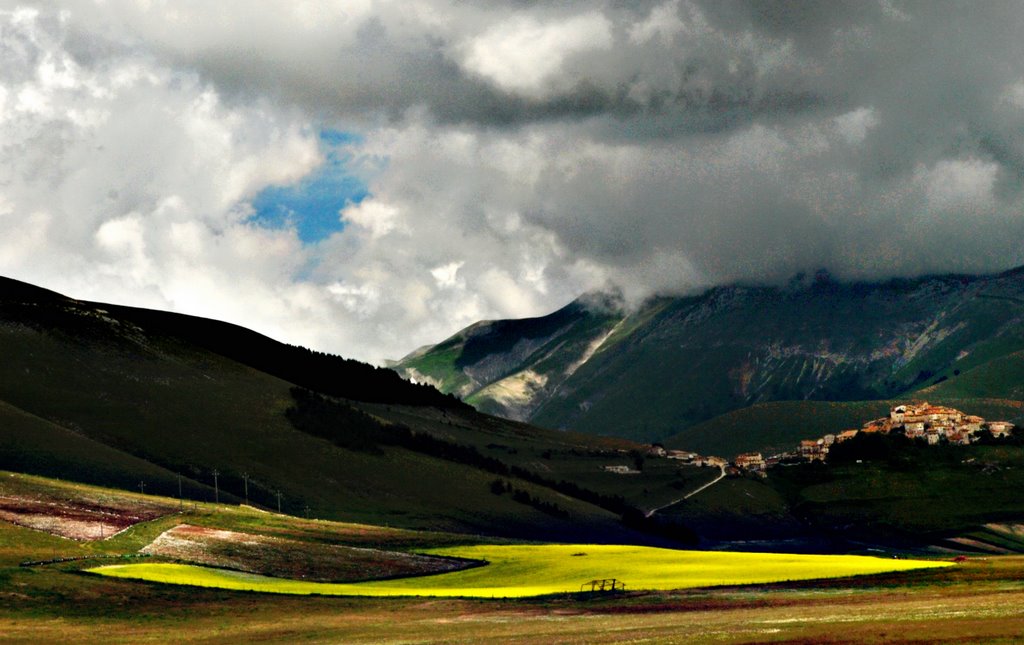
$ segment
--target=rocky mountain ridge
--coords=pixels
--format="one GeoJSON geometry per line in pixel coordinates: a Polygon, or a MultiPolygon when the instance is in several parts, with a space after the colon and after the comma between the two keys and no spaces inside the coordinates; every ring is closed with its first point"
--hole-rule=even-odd
{"type": "Polygon", "coordinates": [[[551,427],[650,441],[661,439],[719,415],[766,401],[841,401],[891,399],[946,380],[1024,348],[1024,280],[1021,269],[990,276],[946,275],[872,283],[840,283],[823,272],[782,287],[740,285],[714,288],[695,296],[651,298],[632,311],[619,308],[613,298],[584,297],[549,315],[535,319],[479,322],[433,347],[407,357],[394,366],[401,373],[460,396],[483,411],[551,427]]]}

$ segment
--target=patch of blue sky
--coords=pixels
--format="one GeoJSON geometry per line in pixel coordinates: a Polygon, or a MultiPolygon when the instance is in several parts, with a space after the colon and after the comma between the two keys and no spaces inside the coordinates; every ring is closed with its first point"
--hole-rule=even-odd
{"type": "Polygon", "coordinates": [[[353,157],[350,147],[361,142],[359,135],[337,130],[323,130],[318,134],[324,157],[322,165],[297,183],[285,186],[270,186],[259,193],[252,201],[254,213],[250,219],[262,227],[277,228],[294,226],[301,241],[305,244],[313,244],[345,228],[339,213],[347,204],[357,204],[369,195],[364,169],[353,157]]]}

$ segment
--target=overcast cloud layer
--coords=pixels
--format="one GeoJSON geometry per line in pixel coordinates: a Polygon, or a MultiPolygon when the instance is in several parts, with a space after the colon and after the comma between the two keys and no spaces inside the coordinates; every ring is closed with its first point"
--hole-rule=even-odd
{"type": "Polygon", "coordinates": [[[406,0],[252,2],[248,0],[0,2],[0,272],[79,297],[157,307],[231,320],[288,341],[377,362],[402,355],[480,319],[544,314],[589,289],[617,286],[633,299],[657,292],[681,293],[733,281],[780,281],[824,266],[843,279],[1003,270],[1024,262],[1024,5],[1018,2],[774,1],[563,2],[406,0]],[[313,242],[299,237],[300,212],[284,226],[254,219],[253,201],[269,186],[297,186],[339,157],[368,195],[341,208],[333,234],[313,242]]]}

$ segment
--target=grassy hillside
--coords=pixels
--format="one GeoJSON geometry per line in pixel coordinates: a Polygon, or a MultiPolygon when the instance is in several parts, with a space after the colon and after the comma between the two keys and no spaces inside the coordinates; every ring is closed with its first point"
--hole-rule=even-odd
{"type": "MultiPolygon", "coordinates": [[[[190,348],[149,342],[139,354],[92,345],[74,345],[54,335],[19,329],[15,340],[10,333],[0,339],[7,369],[0,368],[0,395],[24,414],[31,410],[49,433],[77,434],[72,442],[56,442],[35,428],[4,427],[5,436],[20,436],[16,453],[10,453],[9,463],[52,474],[56,463],[50,460],[56,444],[68,454],[63,463],[78,462],[70,473],[91,482],[136,485],[145,478],[152,491],[170,495],[176,491],[175,472],[207,485],[186,491],[212,501],[213,470],[219,471],[218,484],[222,499],[240,500],[244,494],[243,475],[248,474],[250,499],[266,508],[277,508],[276,491],[281,490],[283,509],[293,513],[432,528],[548,534],[603,526],[614,535],[616,515],[577,501],[558,499],[558,504],[574,514],[581,527],[490,494],[491,473],[393,445],[373,453],[336,444],[296,428],[284,413],[295,405],[290,384],[218,356],[190,348]],[[106,468],[92,468],[80,457],[98,452],[134,457],[129,469],[120,461],[106,468]],[[17,367],[31,366],[27,375],[17,367]],[[27,455],[42,455],[33,462],[27,455]]],[[[524,482],[521,487],[554,504],[557,493],[524,482]]]]}
{"type": "Polygon", "coordinates": [[[645,510],[659,506],[696,488],[717,476],[717,469],[686,466],[677,461],[646,456],[646,448],[620,439],[595,437],[573,432],[540,433],[530,425],[488,417],[482,422],[479,416],[462,411],[456,412],[405,406],[387,406],[359,404],[359,408],[389,422],[405,424],[447,441],[473,447],[482,457],[497,460],[514,468],[532,473],[538,478],[551,483],[568,482],[609,499],[619,499],[621,504],[645,510]],[[636,468],[638,462],[643,471],[637,474],[623,475],[608,472],[604,467],[619,465],[636,468]]]}
{"type": "Polygon", "coordinates": [[[908,544],[969,532],[992,521],[1017,521],[1024,516],[1024,499],[1007,493],[1024,485],[1024,449],[1016,444],[963,447],[928,447],[866,448],[849,460],[841,460],[826,469],[809,467],[782,469],[773,479],[773,486],[784,493],[796,515],[833,535],[842,534],[845,539],[870,541],[884,538],[908,544]]]}
{"type": "Polygon", "coordinates": [[[1008,550],[1019,553],[1024,547],[1019,536],[993,536],[992,524],[1016,525],[1024,515],[1024,500],[1011,492],[1024,485],[1024,448],[1017,439],[986,445],[958,446],[926,446],[879,435],[861,436],[832,452],[828,465],[817,463],[772,468],[765,479],[744,476],[728,478],[701,493],[664,511],[707,538],[730,544],[733,548],[804,549],[815,551],[852,550],[871,547],[919,550],[938,545],[945,549],[982,550],[956,542],[962,538],[1002,544],[1008,550]]]}
{"type": "MultiPolygon", "coordinates": [[[[128,453],[113,448],[0,401],[0,434],[4,438],[0,448],[0,469],[37,473],[43,475],[81,481],[101,481],[110,485],[128,489],[136,488],[141,480],[167,490],[177,486],[175,473],[128,453]]],[[[192,497],[207,495],[206,487],[186,477],[183,483],[184,490],[192,497]]]]}
{"type": "Polygon", "coordinates": [[[938,383],[918,390],[914,395],[926,398],[961,398],[984,397],[1002,398],[1020,401],[1024,400],[1024,352],[1016,351],[1006,355],[995,357],[957,375],[951,375],[938,383]]]}
{"type": "Polygon", "coordinates": [[[552,432],[485,416],[425,386],[411,386],[388,372],[399,385],[376,388],[372,397],[353,387],[352,400],[329,395],[348,393],[352,375],[379,373],[371,368],[290,348],[242,329],[210,321],[76,301],[9,281],[0,290],[0,368],[0,465],[29,471],[162,494],[176,494],[180,473],[185,494],[193,499],[241,501],[247,497],[251,503],[296,514],[411,527],[538,538],[608,541],[662,541],[622,525],[621,516],[629,510],[642,511],[701,483],[704,473],[680,467],[649,469],[623,494],[603,465],[632,462],[639,446],[620,441],[594,442],[585,436],[552,432]],[[331,368],[296,380],[322,388],[317,395],[281,377],[313,365],[331,368]],[[578,458],[589,460],[582,470],[572,463],[578,458]],[[260,353],[277,346],[269,359],[260,353]]]}
{"type": "Polygon", "coordinates": [[[682,522],[712,544],[728,544],[740,550],[760,550],[792,552],[808,551],[815,552],[843,551],[849,549],[849,545],[823,544],[818,533],[799,520],[793,513],[790,503],[775,487],[771,476],[768,481],[747,477],[728,477],[721,482],[690,498],[664,510],[664,515],[682,522]]]}
{"type": "Polygon", "coordinates": [[[398,403],[444,407],[464,407],[456,398],[442,394],[429,386],[410,383],[389,369],[377,368],[357,361],[285,344],[239,326],[219,321],[161,311],[74,300],[31,285],[0,277],[0,318],[8,332],[17,332],[19,327],[60,336],[87,346],[104,346],[110,349],[127,343],[135,345],[134,350],[145,349],[150,343],[157,352],[161,346],[171,345],[221,357],[256,370],[326,394],[364,401],[398,403]]]}
{"type": "Polygon", "coordinates": [[[731,457],[741,452],[760,451],[769,454],[790,450],[802,439],[814,438],[852,428],[860,428],[864,422],[888,414],[890,401],[850,402],[783,401],[758,404],[728,413],[691,427],[665,440],[665,446],[698,451],[703,453],[731,457]]]}

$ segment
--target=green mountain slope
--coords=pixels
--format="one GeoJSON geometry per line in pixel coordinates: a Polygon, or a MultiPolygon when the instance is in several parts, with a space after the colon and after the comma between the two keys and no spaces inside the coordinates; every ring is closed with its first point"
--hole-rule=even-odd
{"type": "Polygon", "coordinates": [[[1020,401],[1024,400],[1024,352],[1016,351],[1005,355],[999,356],[950,378],[946,378],[936,384],[918,390],[916,394],[921,397],[930,397],[938,399],[980,397],[998,397],[1020,401]]]}
{"type": "Polygon", "coordinates": [[[607,463],[632,463],[637,446],[621,441],[595,442],[584,436],[543,430],[486,416],[428,386],[408,384],[392,372],[288,346],[232,325],[178,315],[77,301],[20,283],[0,280],[0,467],[135,489],[143,482],[148,492],[177,496],[177,475],[181,473],[185,495],[202,500],[242,501],[247,497],[253,504],[297,514],[411,527],[536,538],[632,542],[658,540],[622,525],[621,517],[628,509],[647,509],[647,496],[659,504],[702,482],[700,468],[651,469],[636,480],[644,484],[628,500],[614,491],[616,476],[601,469],[607,463]],[[579,455],[592,459],[592,472],[578,473],[572,463],[579,455]]]}
{"type": "MultiPolygon", "coordinates": [[[[936,382],[952,381],[994,359],[1024,350],[1024,280],[1020,271],[985,277],[943,276],[878,283],[841,284],[823,274],[782,287],[722,287],[697,296],[651,299],[636,309],[615,314],[614,301],[585,298],[546,318],[478,324],[431,349],[422,350],[395,365],[400,372],[458,394],[485,410],[545,426],[646,441],[661,440],[728,412],[771,401],[848,401],[881,400],[907,395],[936,382]]],[[[969,397],[1008,398],[1001,392],[986,392],[983,387],[969,397]]]]}
{"type": "MultiPolygon", "coordinates": [[[[0,463],[6,469],[82,481],[104,481],[123,488],[135,488],[141,480],[156,483],[168,490],[177,483],[174,473],[132,455],[106,445],[0,401],[0,426],[3,442],[0,446],[0,463]]],[[[205,487],[186,478],[183,489],[194,495],[205,494],[205,487]]]]}
{"type": "Polygon", "coordinates": [[[610,336],[622,319],[616,302],[609,298],[590,298],[572,304],[548,316],[525,320],[480,322],[426,351],[416,352],[397,364],[400,373],[461,397],[482,411],[520,420],[530,417],[541,398],[536,394],[555,390],[595,353],[614,343],[610,336]]]}

